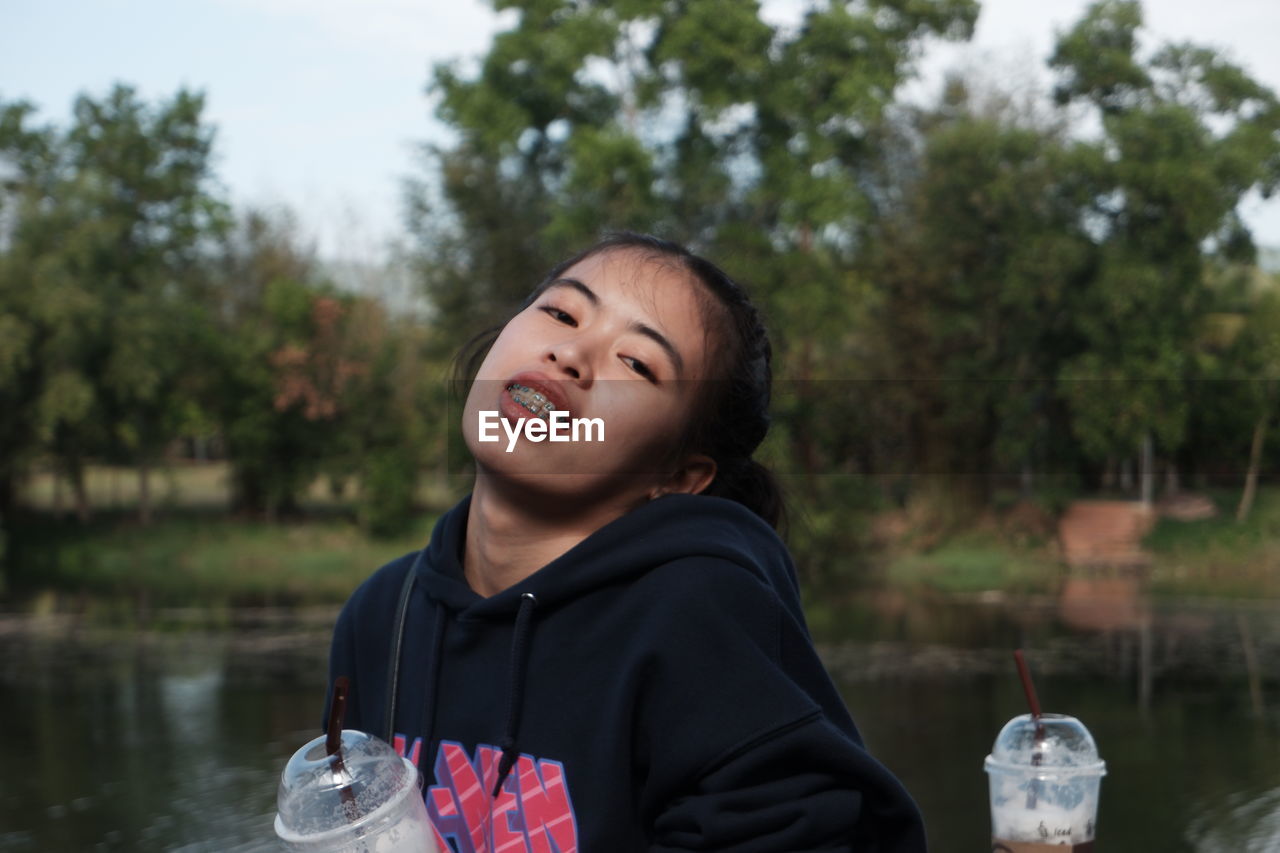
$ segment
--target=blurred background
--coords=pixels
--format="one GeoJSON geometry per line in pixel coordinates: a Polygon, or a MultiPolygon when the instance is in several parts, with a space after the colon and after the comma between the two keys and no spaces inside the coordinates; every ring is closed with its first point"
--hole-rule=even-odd
{"type": "Polygon", "coordinates": [[[468,489],[467,463],[451,440],[450,361],[462,342],[508,313],[552,264],[614,227],[648,231],[689,244],[744,280],[767,315],[775,345],[775,427],[762,451],[789,491],[793,549],[814,634],[870,746],[920,800],[936,852],[986,849],[990,827],[982,760],[1004,721],[1026,710],[1009,651],[1025,647],[1046,709],[1081,717],[1107,759],[1098,838],[1111,851],[1272,851],[1280,849],[1280,449],[1280,183],[1280,7],[1261,0],[1024,3],[1017,0],[627,0],[516,0],[454,3],[207,0],[182,4],[8,1],[0,13],[0,703],[7,757],[0,793],[0,851],[271,851],[275,785],[285,758],[319,730],[329,629],[343,600],[371,570],[425,542],[435,518],[468,489]]]}

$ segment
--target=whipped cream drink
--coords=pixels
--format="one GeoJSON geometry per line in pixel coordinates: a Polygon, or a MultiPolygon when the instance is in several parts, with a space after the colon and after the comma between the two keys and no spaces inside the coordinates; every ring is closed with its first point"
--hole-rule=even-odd
{"type": "Polygon", "coordinates": [[[298,750],[286,765],[280,782],[275,830],[287,850],[303,853],[439,853],[422,794],[420,777],[416,767],[381,740],[363,732],[345,729],[341,734],[341,746],[333,756],[327,753],[325,736],[318,737],[298,750]]]}
{"type": "Polygon", "coordinates": [[[1014,718],[1001,731],[984,765],[989,777],[992,820],[992,850],[1004,853],[1091,853],[1094,849],[1101,777],[1107,772],[1090,732],[1076,719],[1065,715],[1041,714],[1038,719],[1029,714],[1014,718]]]}

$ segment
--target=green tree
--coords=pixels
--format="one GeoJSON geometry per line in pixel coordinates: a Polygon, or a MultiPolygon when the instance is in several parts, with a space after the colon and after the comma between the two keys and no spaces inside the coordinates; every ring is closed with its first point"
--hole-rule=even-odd
{"type": "Polygon", "coordinates": [[[22,136],[22,107],[8,111],[9,136],[16,138],[19,187],[11,213],[5,280],[10,302],[31,319],[20,339],[38,348],[25,376],[12,386],[28,400],[14,407],[13,421],[35,426],[35,434],[71,480],[82,519],[90,512],[82,477],[85,460],[91,456],[114,458],[138,466],[141,479],[141,518],[150,518],[147,472],[189,407],[184,381],[192,368],[186,343],[201,318],[195,308],[208,241],[220,232],[226,208],[212,193],[210,159],[213,130],[202,122],[203,97],[185,91],[151,106],[122,84],[100,100],[84,95],[77,99],[70,129],[22,136]]]}
{"type": "Polygon", "coordinates": [[[426,205],[459,241],[453,263],[474,274],[454,292],[431,291],[445,312],[457,302],[509,299],[521,295],[546,258],[556,258],[608,228],[634,227],[677,235],[687,243],[731,242],[732,223],[746,222],[785,247],[847,246],[851,230],[867,211],[857,174],[867,166],[869,131],[880,119],[927,35],[967,35],[976,15],[976,3],[963,0],[815,4],[796,28],[775,27],[762,19],[758,3],[733,0],[687,0],[676,4],[647,0],[613,3],[521,0],[500,5],[519,13],[514,27],[497,35],[476,76],[464,77],[454,65],[437,66],[433,85],[439,96],[439,114],[460,136],[455,147],[430,152],[442,178],[435,206],[426,205]],[[503,282],[486,281],[498,236],[518,272],[503,282]]]}
{"type": "Polygon", "coordinates": [[[185,380],[196,367],[187,343],[206,318],[199,311],[205,264],[210,260],[212,243],[228,226],[228,208],[216,194],[212,172],[213,128],[203,121],[204,96],[184,90],[152,106],[140,100],[133,88],[119,84],[101,101],[82,95],[74,105],[75,122],[66,141],[75,190],[88,204],[87,217],[72,235],[84,255],[77,273],[94,278],[103,310],[102,324],[90,344],[88,372],[95,377],[101,412],[109,431],[105,450],[138,467],[140,483],[140,517],[146,523],[151,513],[148,472],[188,415],[191,388],[185,380]]]}
{"type": "Polygon", "coordinates": [[[210,313],[218,319],[198,348],[209,355],[200,394],[225,443],[231,470],[232,510],[271,518],[296,510],[299,494],[319,475],[322,461],[336,441],[340,385],[349,378],[333,346],[340,337],[342,306],[309,250],[302,246],[291,217],[248,211],[226,241],[210,313]]]}
{"type": "Polygon", "coordinates": [[[1201,372],[1212,380],[1203,384],[1213,389],[1212,398],[1204,401],[1216,425],[1225,424],[1229,430],[1210,450],[1236,463],[1236,448],[1248,443],[1247,462],[1236,517],[1241,523],[1248,518],[1255,500],[1262,468],[1267,436],[1280,400],[1280,292],[1274,283],[1259,275],[1240,275],[1238,271],[1233,277],[1241,286],[1234,287],[1235,303],[1223,305],[1229,310],[1209,315],[1200,342],[1201,372]],[[1232,440],[1248,435],[1248,442],[1232,440]]]}
{"type": "Polygon", "coordinates": [[[878,342],[866,360],[875,372],[896,381],[878,385],[871,394],[895,393],[900,400],[892,421],[866,424],[871,431],[905,433],[906,446],[898,449],[884,474],[928,473],[924,483],[942,492],[934,497],[981,509],[998,477],[1016,472],[1028,488],[1035,469],[1063,463],[1050,455],[1061,442],[1055,427],[1056,376],[1064,360],[1079,352],[1082,343],[1068,308],[1070,294],[1088,282],[1098,258],[1081,213],[1090,203],[1098,157],[1090,147],[1071,141],[1064,123],[1024,113],[1006,100],[979,107],[965,82],[952,80],[939,107],[919,118],[920,155],[916,164],[902,167],[893,194],[897,199],[879,219],[867,265],[879,293],[859,337],[878,342]]]}
{"type": "Polygon", "coordinates": [[[410,313],[395,315],[376,299],[342,292],[328,279],[313,252],[302,244],[291,216],[249,211],[226,244],[211,313],[220,319],[202,348],[212,354],[200,395],[225,441],[232,472],[233,510],[272,518],[298,511],[301,496],[318,478],[326,475],[335,491],[341,491],[351,477],[359,479],[358,518],[366,529],[377,535],[399,532],[411,521],[417,483],[428,443],[443,441],[442,406],[433,405],[432,390],[443,387],[428,356],[423,321],[410,313]]]}
{"type": "Polygon", "coordinates": [[[817,2],[791,27],[766,21],[758,3],[735,0],[630,0],[620,3],[514,0],[497,5],[517,13],[513,27],[497,35],[474,76],[444,64],[432,78],[441,117],[458,135],[457,144],[428,152],[440,182],[421,182],[412,218],[422,236],[423,281],[438,313],[439,342],[450,345],[514,305],[549,263],[608,229],[633,228],[674,237],[745,271],[774,328],[777,376],[798,381],[780,399],[781,434],[790,438],[781,467],[805,472],[811,489],[822,466],[820,408],[812,382],[839,375],[840,349],[826,343],[846,336],[869,286],[852,268],[874,206],[866,190],[884,117],[927,37],[961,38],[970,34],[979,6],[972,0],[817,2]]]}
{"type": "Polygon", "coordinates": [[[365,298],[352,302],[342,347],[345,358],[362,367],[343,394],[346,416],[342,433],[344,451],[335,454],[330,463],[339,473],[350,472],[357,476],[361,487],[356,513],[362,527],[374,536],[395,535],[407,529],[414,519],[416,489],[429,451],[440,457],[445,451],[448,406],[445,397],[444,366],[428,356],[429,333],[421,321],[411,316],[390,314],[377,300],[365,298]]]}
{"type": "Polygon", "coordinates": [[[17,485],[41,445],[44,415],[57,405],[47,394],[46,375],[50,328],[56,326],[58,314],[66,308],[52,291],[30,286],[37,257],[28,239],[26,223],[52,188],[56,159],[56,135],[51,128],[34,126],[35,108],[28,103],[0,103],[0,562],[4,557],[16,507],[17,485]]]}
{"type": "MultiPolygon", "coordinates": [[[[1164,45],[1144,60],[1136,50],[1142,21],[1140,4],[1131,0],[1106,0],[1091,5],[1080,22],[1060,39],[1051,63],[1062,75],[1056,94],[1060,103],[1084,102],[1095,109],[1104,135],[1099,145],[1105,159],[1093,217],[1103,243],[1099,272],[1091,286],[1079,293],[1074,308],[1088,350],[1062,368],[1077,433],[1085,448],[1097,459],[1126,453],[1139,444],[1158,444],[1173,454],[1185,439],[1188,415],[1186,381],[1195,378],[1194,341],[1202,317],[1214,307],[1206,281],[1206,253],[1228,260],[1252,259],[1253,243],[1236,210],[1245,194],[1255,188],[1269,195],[1280,183],[1280,105],[1272,92],[1212,50],[1187,44],[1164,45]]],[[[1144,498],[1150,498],[1152,471],[1144,471],[1144,498]]]]}

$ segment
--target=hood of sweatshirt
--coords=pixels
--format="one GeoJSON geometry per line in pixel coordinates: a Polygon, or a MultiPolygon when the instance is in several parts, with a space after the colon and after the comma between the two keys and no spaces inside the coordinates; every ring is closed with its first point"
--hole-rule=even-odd
{"type": "Polygon", "coordinates": [[[487,599],[471,590],[464,577],[461,558],[471,497],[467,497],[438,520],[425,559],[418,562],[416,582],[436,601],[461,618],[510,619],[518,611],[526,594],[535,596],[539,613],[596,588],[634,578],[665,562],[688,557],[717,557],[735,564],[771,588],[798,621],[803,621],[796,572],[784,543],[770,526],[741,504],[722,498],[678,494],[661,496],[603,526],[574,547],[517,584],[487,599]]]}

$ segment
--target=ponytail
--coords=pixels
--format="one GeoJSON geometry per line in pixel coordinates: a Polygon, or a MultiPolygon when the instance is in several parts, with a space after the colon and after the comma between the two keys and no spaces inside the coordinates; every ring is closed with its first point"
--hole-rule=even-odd
{"type": "Polygon", "coordinates": [[[703,494],[726,498],[742,504],[775,529],[782,530],[786,523],[786,508],[782,490],[775,475],[762,464],[751,458],[739,458],[718,465],[716,477],[703,494]]]}

